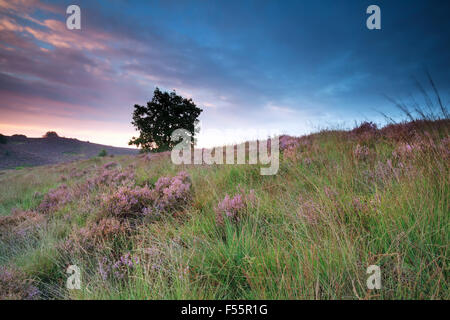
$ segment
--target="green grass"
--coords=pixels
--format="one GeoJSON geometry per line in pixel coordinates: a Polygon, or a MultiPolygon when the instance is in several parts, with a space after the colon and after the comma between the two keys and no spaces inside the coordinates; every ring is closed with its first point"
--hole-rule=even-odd
{"type": "MultiPolygon", "coordinates": [[[[357,143],[340,132],[326,131],[314,135],[312,144],[298,150],[297,159],[282,157],[278,174],[273,176],[259,176],[259,165],[174,166],[168,157],[152,157],[150,161],[140,157],[127,156],[113,158],[123,171],[133,164],[136,184],[153,186],[160,176],[172,176],[181,170],[187,170],[192,180],[192,200],[181,215],[136,225],[133,235],[115,240],[106,246],[107,250],[133,253],[142,258],[141,262],[126,279],[102,279],[97,267],[102,254],[94,252],[65,252],[60,246],[72,233],[98,220],[101,195],[116,192],[116,187],[108,186],[77,198],[46,217],[47,221],[37,234],[27,240],[13,243],[0,242],[1,264],[18,268],[37,281],[46,298],[93,299],[449,299],[448,277],[449,213],[449,160],[440,138],[449,136],[449,127],[445,126],[432,134],[436,147],[428,152],[418,151],[397,161],[391,154],[401,143],[381,137],[368,144],[373,157],[366,160],[356,160],[353,154],[357,143]],[[227,195],[239,193],[238,186],[247,191],[254,188],[258,201],[238,224],[227,222],[223,228],[216,224],[214,208],[227,195]],[[82,269],[82,290],[65,290],[65,270],[67,263],[76,264],[82,269]],[[373,264],[381,266],[382,290],[368,290],[366,286],[366,268],[373,264]],[[390,159],[396,171],[382,172],[378,167],[386,164],[390,159]]],[[[13,207],[31,211],[38,206],[44,194],[61,183],[60,175],[68,175],[73,170],[87,169],[87,175],[64,182],[71,188],[95,176],[101,166],[112,160],[101,158],[67,164],[10,171],[0,177],[0,215],[7,216],[13,207]]]]}
{"type": "Polygon", "coordinates": [[[62,152],[63,155],[76,156],[83,156],[85,155],[77,151],[65,151],[67,152],[62,152]]]}

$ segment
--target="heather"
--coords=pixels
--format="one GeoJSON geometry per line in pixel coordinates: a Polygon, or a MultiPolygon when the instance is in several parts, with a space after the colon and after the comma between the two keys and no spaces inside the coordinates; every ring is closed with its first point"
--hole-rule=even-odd
{"type": "Polygon", "coordinates": [[[0,299],[339,299],[450,299],[448,284],[450,123],[448,119],[421,119],[379,127],[371,122],[362,123],[351,130],[325,130],[303,137],[281,136],[280,141],[281,158],[279,172],[273,176],[260,176],[259,165],[172,165],[168,152],[131,156],[101,157],[64,164],[1,172],[0,177],[0,299]],[[74,263],[82,270],[82,290],[65,289],[65,268],[74,263]],[[373,264],[381,266],[382,290],[368,290],[366,286],[366,268],[373,264]]]}

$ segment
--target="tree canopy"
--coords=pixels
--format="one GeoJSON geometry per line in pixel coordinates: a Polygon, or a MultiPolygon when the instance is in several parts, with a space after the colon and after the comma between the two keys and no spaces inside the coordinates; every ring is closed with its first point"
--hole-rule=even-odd
{"type": "Polygon", "coordinates": [[[54,131],[50,131],[46,132],[43,136],[43,138],[57,138],[60,136],[54,131]]]}
{"type": "Polygon", "coordinates": [[[134,105],[133,119],[132,123],[140,133],[139,137],[134,137],[130,140],[129,145],[136,145],[146,151],[162,151],[171,150],[177,142],[171,141],[171,135],[174,130],[179,129],[185,129],[194,137],[196,130],[196,121],[203,110],[197,107],[195,103],[191,99],[187,99],[177,95],[175,91],[170,92],[163,92],[156,87],[152,100],[148,102],[146,106],[134,105]]]}

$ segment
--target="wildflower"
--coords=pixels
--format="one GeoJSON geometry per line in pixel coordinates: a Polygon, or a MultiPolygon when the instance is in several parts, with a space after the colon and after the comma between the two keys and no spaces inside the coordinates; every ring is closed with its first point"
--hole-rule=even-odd
{"type": "Polygon", "coordinates": [[[147,208],[153,204],[155,198],[154,193],[147,186],[141,187],[132,188],[124,186],[114,193],[110,195],[105,195],[103,199],[103,208],[107,213],[117,217],[136,217],[142,214],[143,209],[147,208]]]}
{"type": "Polygon", "coordinates": [[[105,195],[103,199],[103,207],[105,212],[117,217],[140,217],[145,216],[150,217],[159,215],[162,213],[168,213],[181,208],[190,200],[190,189],[191,185],[187,173],[182,171],[173,177],[160,177],[155,184],[155,188],[151,190],[148,186],[131,188],[127,186],[122,186],[118,191],[111,195],[105,195]]]}
{"type": "Polygon", "coordinates": [[[103,170],[95,177],[87,180],[87,188],[90,190],[103,186],[108,186],[112,185],[119,186],[130,185],[134,184],[134,171],[130,168],[126,170],[122,170],[116,169],[110,170],[112,163],[107,164],[107,168],[103,168],[103,170]]]}
{"type": "Polygon", "coordinates": [[[406,143],[402,143],[398,145],[392,153],[393,157],[397,159],[404,158],[413,158],[417,156],[419,152],[423,150],[425,148],[421,146],[419,142],[417,143],[411,143],[413,144],[406,143]]]}
{"type": "Polygon", "coordinates": [[[121,256],[118,260],[114,261],[104,256],[98,263],[98,271],[103,280],[113,277],[117,279],[123,279],[127,277],[131,271],[135,269],[139,264],[139,258],[136,256],[128,252],[121,256]]]}
{"type": "Polygon", "coordinates": [[[358,160],[367,160],[371,154],[369,148],[366,146],[362,146],[359,144],[358,143],[353,152],[354,157],[358,160]]]}
{"type": "Polygon", "coordinates": [[[38,208],[39,212],[48,213],[53,212],[57,210],[62,206],[67,203],[71,201],[72,197],[67,185],[63,184],[58,187],[49,191],[45,196],[38,208]]]}
{"type": "Polygon", "coordinates": [[[279,146],[281,151],[283,151],[289,149],[293,149],[299,146],[299,140],[296,138],[290,136],[284,135],[279,137],[279,146]]]}
{"type": "Polygon", "coordinates": [[[337,191],[327,186],[324,187],[324,192],[327,198],[329,199],[333,199],[333,200],[337,199],[338,193],[337,191]]]}
{"type": "Polygon", "coordinates": [[[179,279],[182,279],[187,277],[189,273],[189,266],[184,267],[186,268],[181,268],[179,275],[178,274],[179,279]]]}
{"type": "Polygon", "coordinates": [[[300,206],[298,210],[298,216],[299,216],[305,220],[308,224],[313,225],[317,224],[318,223],[319,215],[318,217],[319,212],[319,208],[317,204],[311,200],[305,200],[303,196],[299,196],[299,200],[300,206]]]}
{"type": "Polygon", "coordinates": [[[107,169],[107,170],[117,166],[118,164],[115,162],[109,162],[103,165],[103,169],[107,169]]]}
{"type": "Polygon", "coordinates": [[[155,191],[157,195],[157,198],[155,202],[155,208],[160,211],[168,212],[183,207],[190,199],[190,189],[191,185],[190,180],[188,175],[185,171],[181,171],[174,177],[163,177],[159,178],[155,185],[155,191]]]}
{"type": "Polygon", "coordinates": [[[224,198],[217,206],[215,210],[216,214],[216,221],[219,226],[224,225],[225,219],[227,219],[235,223],[239,222],[242,218],[244,211],[250,207],[255,205],[256,199],[254,190],[251,190],[248,195],[242,194],[238,194],[231,198],[227,193],[224,198]]]}
{"type": "Polygon", "coordinates": [[[10,268],[4,266],[0,266],[0,300],[34,300],[39,298],[40,292],[36,286],[34,286],[32,281],[28,279],[25,274],[16,269],[10,268]]]}

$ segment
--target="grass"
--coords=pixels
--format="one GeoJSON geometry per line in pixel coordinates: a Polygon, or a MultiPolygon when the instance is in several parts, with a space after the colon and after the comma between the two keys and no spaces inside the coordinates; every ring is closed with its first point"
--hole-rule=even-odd
{"type": "Polygon", "coordinates": [[[85,155],[77,151],[66,151],[61,153],[64,155],[73,156],[83,156],[85,155]]]}
{"type": "MultiPolygon", "coordinates": [[[[102,195],[116,192],[117,186],[107,185],[75,197],[68,203],[45,215],[45,221],[35,232],[18,241],[14,234],[0,242],[1,265],[19,269],[36,282],[43,298],[94,299],[449,299],[448,278],[449,211],[448,154],[443,138],[449,138],[449,125],[447,121],[427,131],[431,140],[425,140],[426,135],[420,134],[413,139],[431,147],[428,151],[419,149],[394,157],[395,151],[405,142],[388,139],[384,133],[364,142],[346,132],[324,131],[307,138],[312,142],[303,147],[298,147],[290,159],[283,153],[278,174],[274,176],[259,176],[259,166],[174,166],[165,155],[147,160],[142,156],[115,157],[119,172],[131,167],[135,175],[132,184],[153,186],[160,176],[174,176],[179,170],[187,170],[192,182],[191,199],[179,215],[168,215],[154,221],[137,223],[127,236],[118,234],[102,243],[100,252],[66,251],[60,245],[81,229],[100,220],[102,195]],[[238,224],[229,222],[222,227],[216,224],[215,208],[225,195],[239,193],[241,189],[255,191],[257,203],[246,210],[238,224]],[[128,251],[139,257],[141,264],[127,271],[126,278],[101,278],[98,262],[106,253],[116,257],[128,251]],[[76,264],[82,269],[82,290],[65,290],[65,269],[68,264],[76,264]],[[382,274],[382,290],[368,290],[366,286],[366,268],[373,264],[380,265],[382,274]],[[368,144],[370,156],[360,160],[354,155],[356,144],[368,144]],[[393,169],[388,169],[387,161],[392,163],[393,169]]],[[[11,171],[0,176],[0,215],[7,216],[13,208],[36,211],[44,196],[49,190],[62,184],[61,175],[69,176],[64,182],[70,191],[95,176],[110,159],[98,158],[67,164],[11,171]],[[85,175],[72,174],[85,170],[85,175]]]]}

